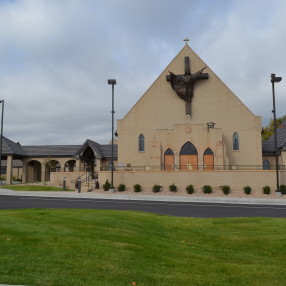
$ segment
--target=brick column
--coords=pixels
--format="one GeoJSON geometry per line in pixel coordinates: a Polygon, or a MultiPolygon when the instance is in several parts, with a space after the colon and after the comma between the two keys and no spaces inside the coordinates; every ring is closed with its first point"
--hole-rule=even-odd
{"type": "Polygon", "coordinates": [[[12,184],[12,179],[13,163],[13,156],[9,155],[7,157],[7,165],[6,180],[6,184],[12,184]]]}

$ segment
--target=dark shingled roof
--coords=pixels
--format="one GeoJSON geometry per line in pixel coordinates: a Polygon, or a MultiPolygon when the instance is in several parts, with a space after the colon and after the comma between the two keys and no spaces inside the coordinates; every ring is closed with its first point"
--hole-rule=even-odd
{"type": "MultiPolygon", "coordinates": [[[[94,141],[87,139],[83,145],[49,145],[27,146],[22,146],[18,143],[16,143],[3,136],[2,147],[2,155],[5,156],[10,155],[24,157],[50,157],[48,156],[55,157],[78,157],[88,146],[91,147],[94,152],[99,159],[106,158],[111,158],[112,149],[112,145],[110,144],[101,145],[94,141]]],[[[114,158],[117,158],[117,144],[114,144],[114,158]]]]}
{"type": "Polygon", "coordinates": [[[25,151],[27,156],[32,157],[39,157],[54,156],[58,157],[61,156],[73,157],[73,156],[77,150],[82,146],[80,145],[42,145],[40,146],[22,146],[23,150],[25,151]]]}
{"type": "Polygon", "coordinates": [[[2,139],[2,155],[6,155],[23,156],[27,156],[25,151],[23,150],[22,146],[18,143],[16,143],[3,136],[2,139]]]}
{"type": "MultiPolygon", "coordinates": [[[[110,144],[105,144],[103,145],[99,144],[96,142],[89,139],[87,139],[83,145],[74,153],[74,157],[76,158],[89,146],[96,154],[98,159],[107,158],[111,158],[112,152],[112,145],[110,144]]],[[[114,144],[114,158],[117,158],[117,144],[114,144]]]]}

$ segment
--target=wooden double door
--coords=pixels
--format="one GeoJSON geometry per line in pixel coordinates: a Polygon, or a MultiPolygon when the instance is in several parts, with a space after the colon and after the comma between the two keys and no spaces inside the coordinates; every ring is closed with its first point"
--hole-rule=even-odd
{"type": "MultiPolygon", "coordinates": [[[[198,170],[198,153],[196,147],[190,142],[186,142],[182,147],[180,153],[179,169],[184,171],[191,170],[198,170]]],[[[214,168],[214,155],[213,151],[209,148],[207,148],[204,153],[203,156],[203,169],[206,170],[213,170],[214,168]]],[[[174,154],[172,150],[168,148],[164,154],[164,170],[173,170],[175,169],[175,165],[174,154]]]]}

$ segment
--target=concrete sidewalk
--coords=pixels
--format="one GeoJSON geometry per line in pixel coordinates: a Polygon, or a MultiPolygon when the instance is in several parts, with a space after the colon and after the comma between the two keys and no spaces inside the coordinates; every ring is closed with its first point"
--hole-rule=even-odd
{"type": "Polygon", "coordinates": [[[144,195],[139,194],[133,195],[123,194],[118,192],[114,193],[108,192],[103,193],[89,192],[80,193],[76,192],[69,192],[65,191],[61,192],[35,191],[15,191],[7,189],[0,189],[0,195],[27,196],[46,197],[69,198],[96,199],[126,200],[133,200],[156,201],[181,202],[192,202],[215,203],[245,204],[282,205],[286,205],[286,196],[277,197],[276,199],[270,198],[238,198],[225,196],[223,197],[203,197],[190,195],[188,196],[180,196],[172,195],[168,196],[158,195],[160,196],[152,195],[144,195]]]}

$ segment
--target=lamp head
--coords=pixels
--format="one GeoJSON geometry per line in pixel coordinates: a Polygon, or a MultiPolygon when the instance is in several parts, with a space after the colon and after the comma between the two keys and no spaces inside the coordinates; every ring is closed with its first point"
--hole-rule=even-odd
{"type": "Polygon", "coordinates": [[[271,81],[272,83],[279,82],[282,80],[282,77],[276,77],[275,74],[271,74],[271,81]]]}
{"type": "Polygon", "coordinates": [[[108,82],[109,85],[116,85],[116,80],[114,79],[109,79],[108,82]]]}

